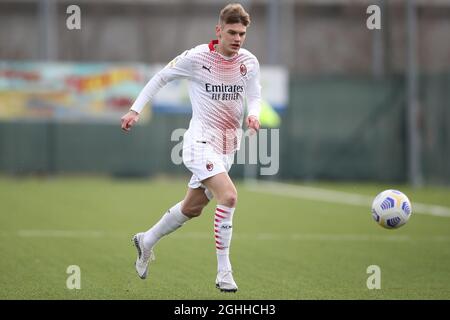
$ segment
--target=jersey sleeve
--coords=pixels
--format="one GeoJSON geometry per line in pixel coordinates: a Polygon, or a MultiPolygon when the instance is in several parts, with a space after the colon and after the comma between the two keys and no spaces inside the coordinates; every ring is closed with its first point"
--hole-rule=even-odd
{"type": "Polygon", "coordinates": [[[255,116],[259,121],[259,117],[261,108],[261,95],[260,74],[260,70],[259,63],[256,59],[254,70],[249,80],[247,87],[247,100],[248,116],[255,116]]]}
{"type": "Polygon", "coordinates": [[[153,76],[142,90],[133,104],[130,110],[132,110],[138,113],[141,113],[146,104],[153,99],[157,92],[169,82],[178,79],[189,78],[192,73],[192,60],[189,56],[189,51],[188,49],[166,65],[163,69],[153,76]]]}

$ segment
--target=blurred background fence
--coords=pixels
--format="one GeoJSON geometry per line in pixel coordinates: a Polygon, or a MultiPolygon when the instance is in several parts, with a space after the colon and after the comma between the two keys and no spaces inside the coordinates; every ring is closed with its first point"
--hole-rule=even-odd
{"type": "MultiPolygon", "coordinates": [[[[275,66],[290,76],[284,85],[286,105],[281,107],[270,101],[281,115],[280,138],[280,170],[275,178],[312,180],[319,179],[364,180],[450,184],[450,0],[420,1],[357,1],[343,0],[255,1],[241,1],[253,18],[245,47],[257,55],[263,67],[275,66]],[[379,31],[366,28],[367,6],[377,4],[381,9],[382,27],[379,31]],[[411,105],[411,95],[416,98],[418,112],[413,116],[413,126],[408,117],[411,105]],[[417,161],[416,180],[411,175],[411,156],[417,161]],[[411,127],[418,136],[411,144],[411,127]],[[408,6],[414,9],[412,17],[407,14],[408,6]],[[417,89],[411,94],[411,80],[417,89]],[[410,151],[417,147],[417,154],[410,151]]],[[[227,3],[223,1],[182,1],[132,0],[80,1],[3,1],[0,5],[0,172],[11,174],[50,173],[101,173],[132,176],[144,176],[162,173],[187,174],[187,170],[170,162],[170,152],[175,143],[171,141],[171,133],[178,128],[187,128],[190,114],[185,112],[168,112],[163,108],[155,108],[147,114],[148,119],[131,134],[123,134],[119,129],[120,115],[128,109],[132,101],[103,100],[100,112],[115,110],[106,120],[75,117],[62,122],[52,111],[46,116],[17,115],[14,108],[28,107],[37,101],[28,99],[18,107],[18,100],[10,97],[21,90],[14,84],[18,77],[27,82],[27,94],[33,93],[26,73],[16,72],[25,64],[36,61],[56,62],[83,66],[94,63],[123,64],[138,64],[144,67],[164,64],[186,49],[214,38],[214,30],[219,10],[227,3]],[[81,30],[67,30],[67,6],[77,4],[81,10],[81,30]]],[[[262,90],[270,90],[278,80],[268,77],[262,90]]],[[[233,176],[242,177],[245,169],[237,164],[232,171],[233,176]]],[[[142,88],[148,79],[140,79],[142,88]]],[[[40,72],[44,73],[47,67],[43,64],[40,72]]],[[[119,88],[125,84],[117,82],[119,88]]]]}

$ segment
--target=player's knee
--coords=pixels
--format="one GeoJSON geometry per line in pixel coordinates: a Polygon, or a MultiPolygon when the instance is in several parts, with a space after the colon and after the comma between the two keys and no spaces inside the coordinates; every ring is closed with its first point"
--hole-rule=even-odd
{"type": "Polygon", "coordinates": [[[181,210],[183,214],[190,218],[194,218],[200,216],[204,207],[205,206],[200,205],[197,205],[185,206],[183,204],[181,210]]]}
{"type": "Polygon", "coordinates": [[[221,200],[222,204],[228,207],[233,208],[236,206],[237,202],[237,193],[234,191],[228,191],[223,195],[221,200]]]}

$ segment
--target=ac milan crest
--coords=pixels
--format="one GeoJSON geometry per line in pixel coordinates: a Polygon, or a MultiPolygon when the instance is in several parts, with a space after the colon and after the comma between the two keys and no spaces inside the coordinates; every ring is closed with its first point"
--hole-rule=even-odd
{"type": "Polygon", "coordinates": [[[209,161],[208,160],[206,164],[206,168],[208,171],[212,171],[214,167],[213,163],[209,161]]]}
{"type": "Polygon", "coordinates": [[[246,68],[245,64],[241,64],[240,67],[240,72],[242,76],[245,76],[247,72],[247,68],[246,68]]]}

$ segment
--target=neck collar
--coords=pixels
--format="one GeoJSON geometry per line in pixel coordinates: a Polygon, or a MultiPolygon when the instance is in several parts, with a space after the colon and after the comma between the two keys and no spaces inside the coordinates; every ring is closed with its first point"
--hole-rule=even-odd
{"type": "Polygon", "coordinates": [[[215,52],[225,59],[228,60],[234,59],[238,54],[232,55],[234,56],[229,57],[222,54],[215,49],[215,45],[218,45],[219,43],[219,42],[216,38],[215,40],[211,40],[208,45],[210,50],[210,52],[215,52]]]}

